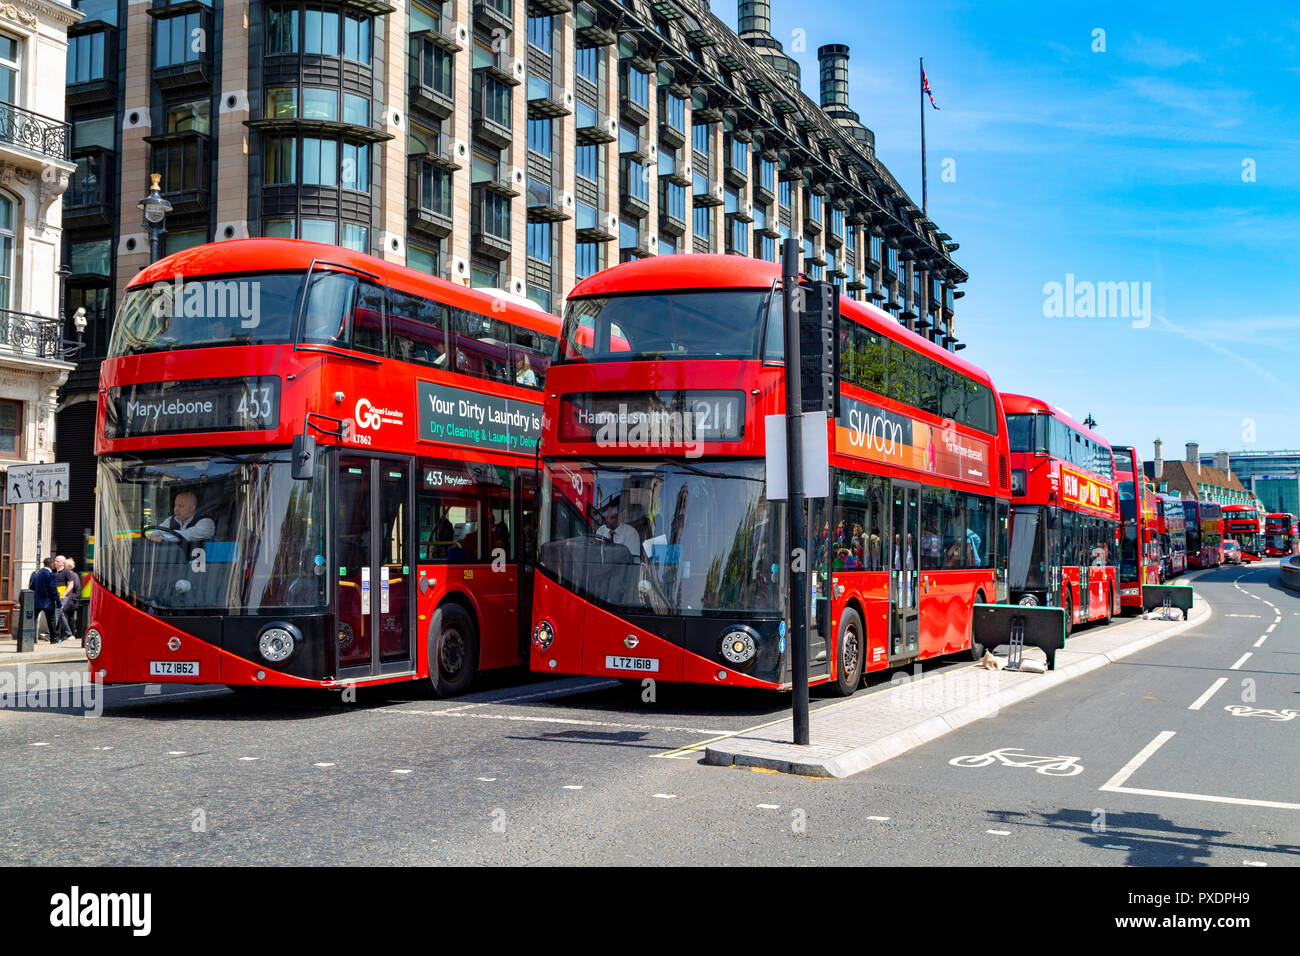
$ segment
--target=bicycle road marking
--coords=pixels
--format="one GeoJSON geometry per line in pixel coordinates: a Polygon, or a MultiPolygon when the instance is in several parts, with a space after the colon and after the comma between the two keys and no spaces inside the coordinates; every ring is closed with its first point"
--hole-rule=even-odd
{"type": "Polygon", "coordinates": [[[1210,795],[1142,788],[1124,787],[1125,782],[1154,754],[1169,740],[1177,734],[1173,731],[1162,731],[1119,770],[1113,777],[1100,787],[1099,791],[1208,802],[1285,809],[1300,810],[1300,804],[1292,803],[1210,795]]]}
{"type": "Polygon", "coordinates": [[[953,766],[974,769],[992,765],[996,762],[1000,766],[1018,768],[1033,768],[1040,774],[1056,776],[1073,776],[1084,771],[1083,765],[1077,763],[1082,757],[1066,755],[1039,756],[1017,752],[1021,748],[997,748],[997,749],[978,755],[965,755],[950,759],[948,763],[953,766]]]}

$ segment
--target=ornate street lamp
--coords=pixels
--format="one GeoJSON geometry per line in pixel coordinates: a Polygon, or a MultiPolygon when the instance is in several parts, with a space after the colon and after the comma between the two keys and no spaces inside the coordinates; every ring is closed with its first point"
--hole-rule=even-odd
{"type": "Polygon", "coordinates": [[[161,195],[160,186],[161,174],[152,172],[150,194],[136,205],[143,211],[144,225],[150,236],[150,261],[155,263],[161,256],[161,237],[166,234],[165,222],[166,216],[172,209],[172,204],[161,195]]]}

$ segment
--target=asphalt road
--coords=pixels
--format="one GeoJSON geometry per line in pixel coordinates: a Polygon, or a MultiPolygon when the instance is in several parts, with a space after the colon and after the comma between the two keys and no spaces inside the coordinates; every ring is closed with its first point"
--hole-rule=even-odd
{"type": "MultiPolygon", "coordinates": [[[[593,678],[539,680],[515,673],[497,675],[466,697],[441,702],[407,688],[369,691],[348,705],[335,696],[274,698],[210,688],[110,687],[97,720],[73,710],[0,709],[0,846],[10,864],[698,864],[743,863],[852,864],[1295,865],[1300,858],[1300,717],[1300,631],[1300,596],[1277,588],[1275,562],[1207,573],[1196,582],[1215,614],[1196,628],[848,780],[819,780],[699,764],[702,742],[782,717],[788,696],[659,685],[653,701],[643,701],[641,688],[593,678]]],[[[879,677],[862,694],[887,686],[879,677]]]]}

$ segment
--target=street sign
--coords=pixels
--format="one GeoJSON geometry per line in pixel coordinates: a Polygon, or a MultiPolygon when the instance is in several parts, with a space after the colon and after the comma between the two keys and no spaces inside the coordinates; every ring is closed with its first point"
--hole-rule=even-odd
{"type": "Polygon", "coordinates": [[[5,479],[5,501],[10,505],[44,502],[67,502],[69,498],[69,465],[65,463],[28,465],[9,465],[5,479]]]}

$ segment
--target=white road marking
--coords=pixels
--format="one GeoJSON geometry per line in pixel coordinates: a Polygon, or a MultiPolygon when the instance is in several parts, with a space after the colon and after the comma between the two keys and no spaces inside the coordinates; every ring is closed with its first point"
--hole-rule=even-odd
{"type": "Polygon", "coordinates": [[[162,694],[162,685],[155,683],[153,684],[146,684],[144,687],[144,696],[156,696],[162,694]]]}
{"type": "Polygon", "coordinates": [[[1104,844],[1103,848],[1109,849],[1126,850],[1131,849],[1131,846],[1127,845],[1117,844],[1104,844]]]}
{"type": "Polygon", "coordinates": [[[331,762],[320,762],[312,765],[319,768],[326,768],[335,766],[335,764],[331,762]]]}
{"type": "Polygon", "coordinates": [[[666,799],[674,799],[677,795],[673,794],[661,793],[657,793],[653,795],[655,798],[666,799]]]}
{"type": "Polygon", "coordinates": [[[997,830],[989,829],[985,831],[987,834],[998,835],[1010,835],[1011,831],[1001,830],[997,830]]]}
{"type": "Polygon", "coordinates": [[[1300,810],[1300,804],[1239,798],[1140,788],[1122,786],[1162,745],[1176,735],[1174,731],[1162,731],[1108,781],[1100,787],[1101,791],[1228,804],[1300,810]]]}
{"type": "Polygon", "coordinates": [[[171,694],[164,694],[149,696],[140,696],[127,698],[128,701],[155,699],[160,696],[171,699],[181,699],[196,696],[201,696],[213,694],[224,694],[231,693],[225,688],[189,691],[171,694]]]}
{"type": "Polygon", "coordinates": [[[505,714],[477,712],[468,712],[460,708],[448,710],[400,710],[385,712],[390,713],[441,717],[446,716],[521,722],[548,723],[579,726],[602,727],[707,734],[725,734],[729,732],[693,727],[630,723],[568,718],[536,716],[519,714],[505,714]]]}
{"type": "Polygon", "coordinates": [[[172,751],[166,752],[170,755],[177,756],[184,755],[188,752],[183,751],[175,750],[177,751],[172,751]]]}
{"type": "Polygon", "coordinates": [[[878,821],[882,822],[890,820],[889,816],[870,815],[865,818],[872,821],[878,821]]]}
{"type": "Polygon", "coordinates": [[[496,781],[497,777],[477,777],[476,780],[483,782],[492,782],[496,781]]]}
{"type": "Polygon", "coordinates": [[[1234,663],[1229,669],[1232,670],[1237,670],[1252,656],[1251,652],[1246,652],[1243,656],[1234,663]]]}
{"type": "Polygon", "coordinates": [[[570,790],[579,790],[583,789],[583,785],[566,785],[562,788],[570,790]]]}
{"type": "Polygon", "coordinates": [[[1257,619],[1261,618],[1261,615],[1251,614],[1226,614],[1225,617],[1234,618],[1246,618],[1257,619]]]}
{"type": "Polygon", "coordinates": [[[1266,640],[1269,635],[1265,634],[1258,639],[1253,646],[1255,648],[1259,648],[1266,640]]]}
{"type": "Polygon", "coordinates": [[[48,746],[52,744],[49,742],[34,742],[30,745],[35,746],[48,746]]]}
{"type": "Polygon", "coordinates": [[[1271,633],[1276,627],[1278,622],[1275,622],[1266,629],[1266,633],[1271,633]]]}
{"type": "Polygon", "coordinates": [[[1203,706],[1223,685],[1227,683],[1228,678],[1220,678],[1213,683],[1194,703],[1189,706],[1188,710],[1200,710],[1203,706]]]}
{"type": "Polygon", "coordinates": [[[397,774],[409,774],[413,772],[412,769],[393,769],[390,773],[397,774]]]}
{"type": "Polygon", "coordinates": [[[261,758],[258,757],[245,756],[238,759],[241,761],[255,761],[261,758]]]}
{"type": "Polygon", "coordinates": [[[758,804],[756,808],[763,809],[775,810],[780,808],[779,805],[767,804],[758,804]]]}
{"type": "Polygon", "coordinates": [[[1263,861],[1243,860],[1243,865],[1249,866],[1260,867],[1265,867],[1269,864],[1263,861]]]}

